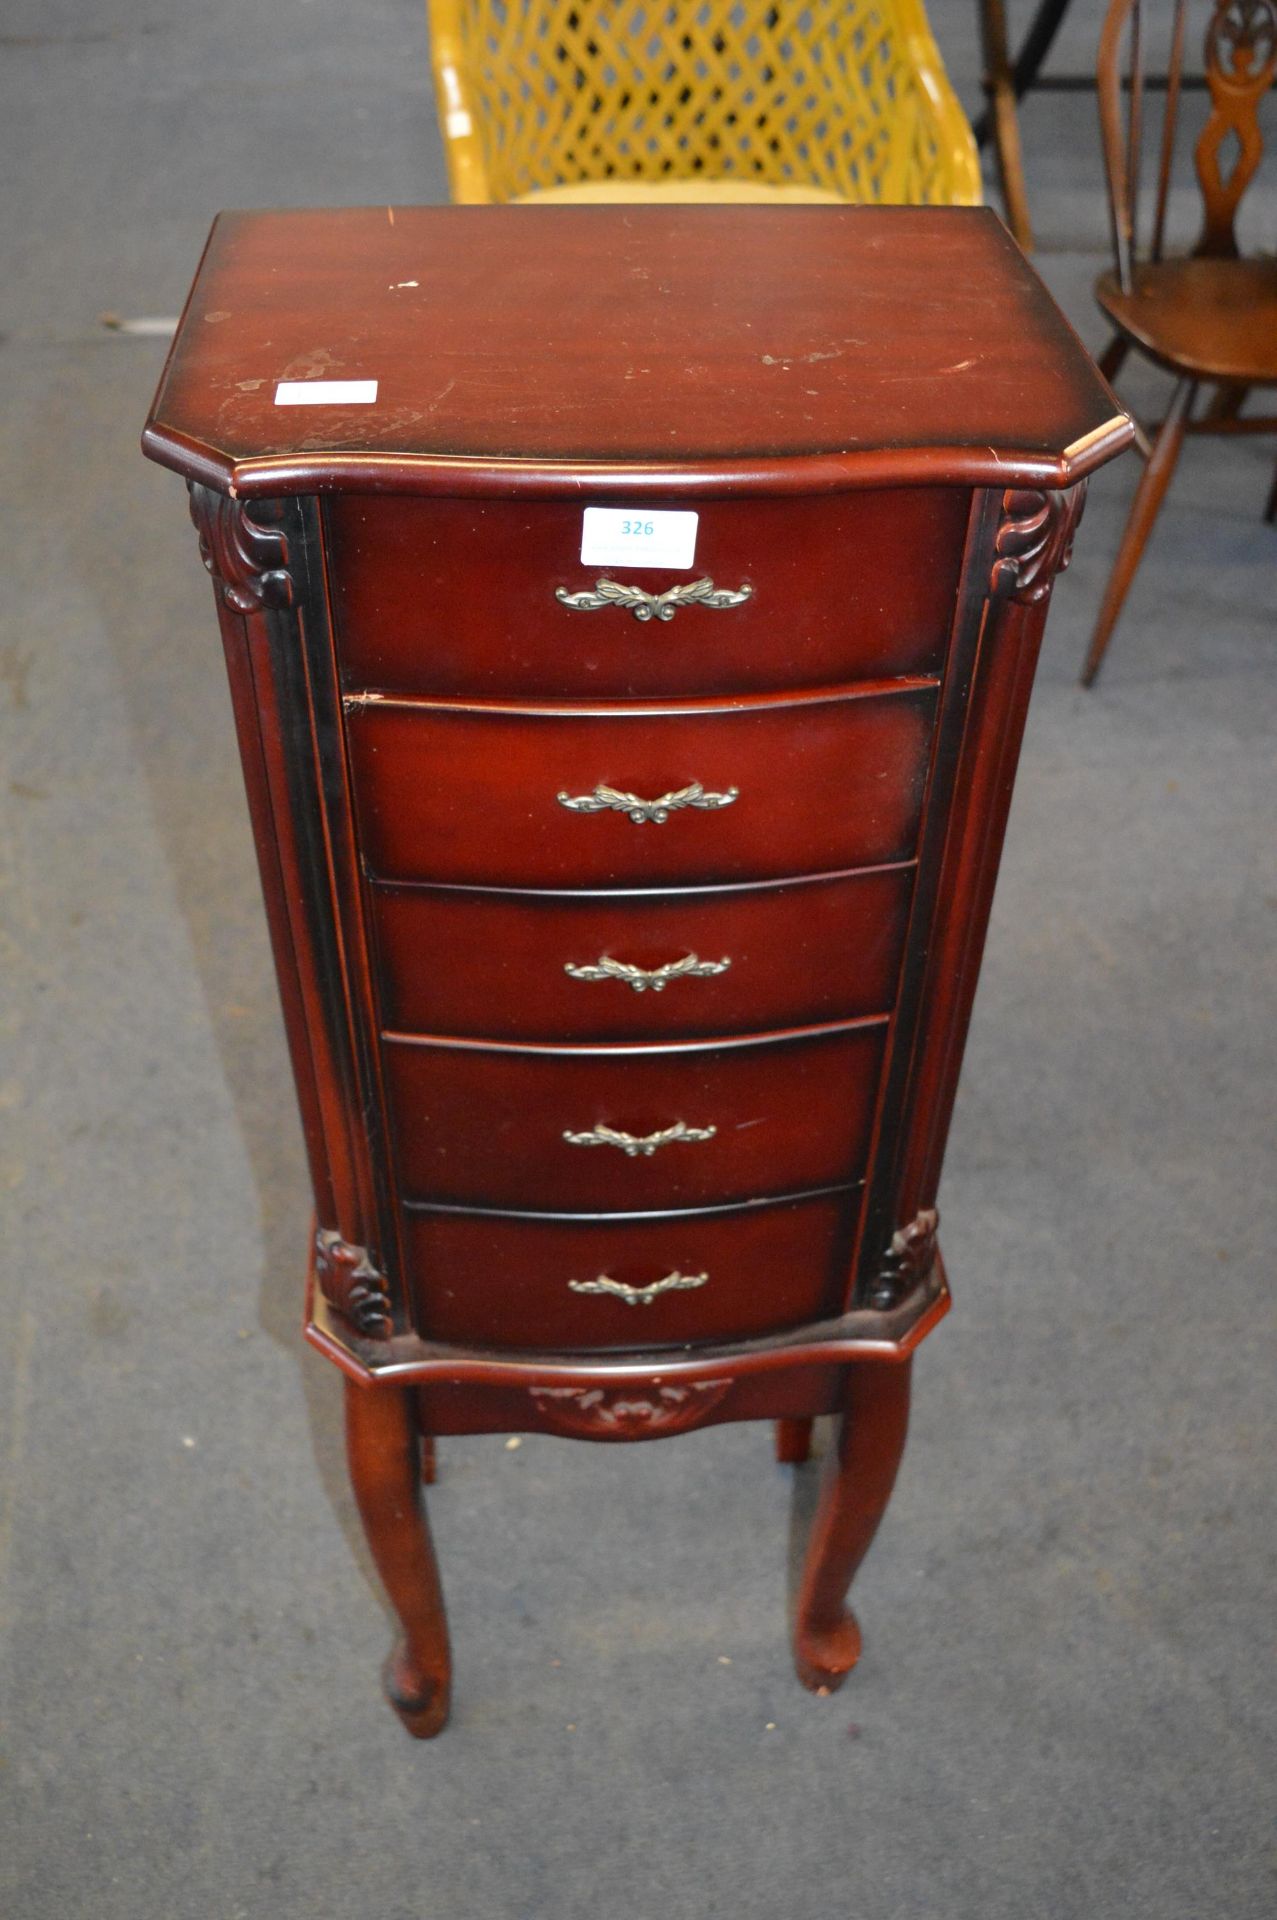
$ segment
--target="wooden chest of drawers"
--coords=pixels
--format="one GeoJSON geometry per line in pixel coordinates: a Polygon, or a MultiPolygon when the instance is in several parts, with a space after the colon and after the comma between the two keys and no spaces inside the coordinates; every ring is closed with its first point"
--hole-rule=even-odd
{"type": "Polygon", "coordinates": [[[389,1672],[390,1698],[415,1734],[436,1732],[448,1711],[447,1629],[418,1484],[437,1434],[518,1429],[606,1440],[646,1439],[728,1419],[777,1419],[782,1457],[801,1460],[813,1416],[841,1414],[798,1606],[798,1670],[811,1687],[836,1686],[860,1649],[843,1596],[886,1503],[904,1439],[910,1354],[949,1301],[935,1234],[937,1184],[1041,628],[1091,469],[1127,442],[1131,428],[996,220],[977,211],[380,209],[222,216],[214,231],[145,434],[146,452],[185,475],[218,608],[316,1200],[307,1335],[346,1371],[351,1471],[372,1546],[405,1631],[389,1672]],[[593,562],[584,509],[608,507],[624,564],[593,562]]]}

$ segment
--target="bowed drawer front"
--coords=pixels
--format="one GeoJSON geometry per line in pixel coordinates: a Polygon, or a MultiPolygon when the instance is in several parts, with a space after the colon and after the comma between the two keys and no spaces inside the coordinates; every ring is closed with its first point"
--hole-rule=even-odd
{"type": "Polygon", "coordinates": [[[549,1043],[708,1038],[810,1026],[880,1012],[894,999],[914,882],[912,861],[885,868],[771,884],[651,890],[530,891],[376,884],[369,889],[369,908],[380,962],[384,1018],[391,1028],[434,1034],[549,1043]]]}
{"type": "Polygon", "coordinates": [[[913,857],[925,788],[936,708],[936,684],[906,680],[814,696],[648,706],[507,708],[350,696],[347,723],[356,805],[368,869],[377,878],[509,887],[705,885],[883,864],[913,857]]]}
{"type": "Polygon", "coordinates": [[[327,503],[326,521],[338,638],[347,685],[406,693],[547,698],[703,694],[802,688],[937,672],[943,661],[966,528],[968,497],[961,489],[897,490],[885,493],[833,495],[808,501],[718,500],[701,506],[691,570],[582,563],[582,513],[570,503],[391,500],[349,495],[327,503]],[[692,602],[653,613],[643,602],[574,607],[572,598],[592,595],[602,578],[657,598],[704,579],[733,599],[726,608],[692,602]],[[900,568],[901,550],[925,557],[925,564],[900,568]]]}
{"type": "Polygon", "coordinates": [[[573,1050],[430,1044],[397,1036],[386,1048],[388,1097],[405,1194],[463,1203],[532,1208],[551,1202],[570,1210],[629,1210],[722,1203],[858,1181],[864,1170],[888,1022],[885,1018],[787,1039],[573,1050]]]}
{"type": "Polygon", "coordinates": [[[407,1217],[407,1242],[421,1320],[436,1338],[460,1344],[546,1351],[664,1349],[700,1342],[757,1337],[821,1318],[837,1308],[845,1281],[855,1215],[838,1197],[818,1196],[741,1208],[584,1216],[500,1215],[412,1208],[407,1217]]]}

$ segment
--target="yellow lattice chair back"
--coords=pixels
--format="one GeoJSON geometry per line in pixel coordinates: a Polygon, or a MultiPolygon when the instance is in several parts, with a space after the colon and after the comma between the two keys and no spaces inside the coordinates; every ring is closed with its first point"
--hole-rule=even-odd
{"type": "Polygon", "coordinates": [[[428,0],[438,105],[455,202],[609,199],[779,199],[978,205],[981,179],[971,130],[950,86],[920,0],[556,0],[428,0]]]}

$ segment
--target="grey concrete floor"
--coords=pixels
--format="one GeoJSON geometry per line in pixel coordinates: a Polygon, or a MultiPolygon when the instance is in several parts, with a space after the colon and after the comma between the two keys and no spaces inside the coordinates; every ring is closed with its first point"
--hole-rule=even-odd
{"type": "MultiPolygon", "coordinates": [[[[435,1746],[409,1744],[377,1695],[388,1630],[343,1481],[337,1380],[297,1334],[307,1195],[212,615],[179,484],[135,451],[164,346],[106,335],[97,314],[175,312],[218,206],[443,198],[418,0],[220,0],[8,0],[0,43],[4,365],[0,1099],[5,1250],[0,1422],[0,1911],[7,1920],[320,1920],[357,1913],[389,1920],[894,1916],[1267,1916],[1275,1910],[1273,1166],[1277,536],[1260,524],[1272,443],[1191,444],[1096,695],[1073,682],[1135,471],[1129,459],[1100,479],[1056,606],[1034,705],[942,1200],[958,1308],[920,1357],[913,1435],[895,1502],[858,1588],[866,1658],[841,1696],[813,1701],[792,1680],[782,1627],[791,1490],[762,1429],[739,1428],[623,1451],[496,1439],[447,1444],[433,1508],[453,1617],[459,1686],[454,1725],[435,1746]]],[[[1024,119],[1042,268],[1087,340],[1099,344],[1087,289],[1104,236],[1091,102],[1038,97],[1024,119]]],[[[935,21],[966,99],[975,104],[971,7],[946,0],[935,21]]],[[[1063,64],[1089,59],[1099,5],[1078,0],[1063,64]]]]}

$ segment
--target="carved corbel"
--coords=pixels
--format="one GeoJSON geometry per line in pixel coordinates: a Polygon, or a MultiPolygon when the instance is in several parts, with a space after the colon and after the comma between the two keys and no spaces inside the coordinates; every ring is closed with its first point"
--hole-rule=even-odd
{"type": "Polygon", "coordinates": [[[346,1242],[336,1230],[320,1228],[316,1234],[316,1278],[325,1300],[368,1338],[388,1339],[393,1331],[391,1303],[385,1278],[375,1267],[366,1248],[346,1242]]]}
{"type": "Polygon", "coordinates": [[[290,606],[293,596],[286,537],[271,517],[279,510],[270,502],[255,503],[251,515],[246,503],[192,481],[188,483],[191,517],[199,536],[200,553],[205,566],[218,585],[226,604],[243,615],[290,606]]]}
{"type": "Polygon", "coordinates": [[[874,1280],[870,1298],[870,1305],[877,1310],[889,1310],[900,1304],[931,1272],[937,1253],[938,1212],[935,1208],[922,1211],[909,1223],[894,1233],[874,1280]]]}
{"type": "Polygon", "coordinates": [[[995,557],[988,588],[993,599],[1011,599],[1022,605],[1033,605],[1047,598],[1057,575],[1067,567],[1085,502],[1086,485],[1084,481],[1068,489],[1052,491],[1009,489],[1003,493],[1002,515],[995,540],[995,557]]]}

